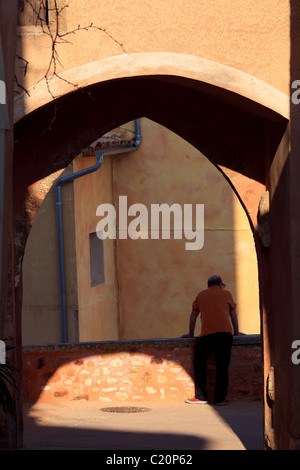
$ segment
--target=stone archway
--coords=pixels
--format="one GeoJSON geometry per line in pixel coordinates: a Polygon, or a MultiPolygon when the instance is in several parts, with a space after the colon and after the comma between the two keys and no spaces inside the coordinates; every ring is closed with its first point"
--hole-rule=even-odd
{"type": "MultiPolygon", "coordinates": [[[[208,61],[175,54],[139,54],[132,57],[122,56],[87,65],[67,72],[65,77],[67,81],[56,80],[53,84],[52,92],[57,98],[53,100],[45,86],[41,84],[30,91],[30,96],[17,99],[16,106],[14,177],[14,200],[16,228],[19,243],[16,249],[17,265],[21,266],[21,262],[27,235],[26,217],[27,188],[34,182],[53,172],[66,166],[78,152],[100,135],[122,123],[145,116],[169,128],[196,147],[221,169],[241,200],[251,224],[258,254],[263,334],[265,385],[266,390],[276,348],[273,344],[274,291],[276,284],[270,289],[270,279],[276,271],[277,263],[272,250],[262,241],[257,230],[257,214],[263,186],[270,190],[271,196],[277,194],[277,184],[281,176],[281,168],[286,156],[284,134],[287,128],[288,100],[286,96],[264,83],[241,72],[208,61]]],[[[265,410],[265,435],[272,448],[272,398],[270,394],[266,397],[265,410]]],[[[17,289],[16,318],[21,319],[21,287],[17,289]]],[[[271,216],[271,231],[277,222],[271,216]]],[[[263,214],[268,219],[269,207],[263,214]]],[[[279,208],[276,197],[274,207],[279,208]]],[[[21,327],[18,319],[17,330],[21,327]]]]}

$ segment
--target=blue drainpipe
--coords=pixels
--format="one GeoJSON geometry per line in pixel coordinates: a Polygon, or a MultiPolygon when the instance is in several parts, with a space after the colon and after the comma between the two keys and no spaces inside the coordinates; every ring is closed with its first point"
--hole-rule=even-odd
{"type": "Polygon", "coordinates": [[[134,150],[138,148],[141,142],[140,123],[140,119],[135,119],[135,139],[133,144],[117,148],[115,147],[110,148],[103,151],[94,151],[97,158],[96,164],[91,167],[60,178],[56,182],[55,190],[56,192],[56,203],[57,225],[58,250],[59,266],[60,299],[61,311],[61,331],[62,343],[66,343],[68,338],[67,331],[67,317],[66,294],[65,271],[64,241],[63,232],[62,207],[61,186],[66,183],[78,178],[96,171],[101,167],[103,160],[103,154],[127,150],[134,150]]]}

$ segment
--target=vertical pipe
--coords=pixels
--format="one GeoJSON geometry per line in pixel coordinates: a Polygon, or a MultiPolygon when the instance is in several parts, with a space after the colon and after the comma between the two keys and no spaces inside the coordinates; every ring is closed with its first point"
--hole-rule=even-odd
{"type": "Polygon", "coordinates": [[[63,230],[62,207],[61,186],[63,184],[85,175],[93,172],[99,169],[102,163],[103,152],[95,152],[97,159],[96,164],[91,167],[61,178],[56,181],[56,203],[57,225],[58,252],[59,262],[59,273],[60,293],[61,315],[61,334],[62,342],[66,343],[68,338],[67,329],[67,314],[66,297],[65,274],[65,267],[64,244],[63,230]]]}

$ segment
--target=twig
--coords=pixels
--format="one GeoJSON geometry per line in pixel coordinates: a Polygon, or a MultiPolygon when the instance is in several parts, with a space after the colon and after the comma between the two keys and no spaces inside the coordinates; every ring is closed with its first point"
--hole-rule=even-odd
{"type": "MultiPolygon", "coordinates": [[[[73,86],[75,88],[79,86],[71,82],[61,76],[57,70],[59,64],[62,68],[64,66],[60,61],[57,49],[57,45],[66,43],[73,44],[67,38],[67,37],[80,31],[88,31],[91,29],[96,29],[105,34],[121,48],[124,53],[128,53],[125,49],[123,44],[118,41],[104,28],[97,26],[92,23],[87,26],[82,26],[78,25],[78,27],[71,31],[60,33],[60,15],[65,9],[69,7],[69,3],[61,7],[58,7],[57,0],[53,0],[54,4],[52,8],[48,8],[48,12],[54,12],[54,21],[47,21],[47,17],[44,3],[41,3],[38,9],[34,6],[31,0],[24,0],[29,4],[36,16],[37,20],[41,25],[43,33],[49,35],[51,42],[51,55],[46,72],[42,78],[36,83],[38,83],[45,79],[48,91],[54,100],[55,97],[51,89],[51,80],[55,77],[73,86]]],[[[29,62],[22,57],[17,56],[18,59],[24,61],[24,76],[25,76],[29,62]]],[[[29,95],[28,91],[21,85],[15,75],[15,81],[18,87],[29,95]]]]}

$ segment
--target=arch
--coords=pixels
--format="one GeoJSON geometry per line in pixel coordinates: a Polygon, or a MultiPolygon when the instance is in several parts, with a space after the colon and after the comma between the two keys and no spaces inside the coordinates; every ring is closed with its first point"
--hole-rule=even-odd
{"type": "MultiPolygon", "coordinates": [[[[79,66],[61,73],[62,79],[55,77],[50,81],[51,91],[56,98],[85,87],[109,80],[132,77],[157,76],[168,76],[181,77],[202,82],[239,95],[265,107],[288,119],[289,115],[289,97],[284,93],[261,80],[249,74],[234,68],[206,59],[185,54],[164,52],[158,53],[140,53],[115,56],[79,66]]],[[[28,114],[45,105],[53,99],[45,81],[40,81],[29,89],[27,93],[18,96],[15,101],[14,119],[16,123],[28,114]]]]}
{"type": "Polygon", "coordinates": [[[56,77],[51,84],[51,92],[58,97],[53,99],[46,84],[41,82],[33,87],[29,94],[16,99],[14,187],[15,210],[21,223],[20,232],[24,238],[24,243],[20,245],[20,256],[22,258],[31,221],[26,220],[29,208],[34,213],[34,200],[30,199],[30,185],[50,174],[67,166],[81,150],[107,131],[134,118],[145,116],[175,132],[199,150],[221,171],[237,194],[247,214],[256,239],[257,211],[260,198],[265,187],[267,171],[286,127],[288,102],[284,94],[265,83],[240,71],[203,59],[181,54],[160,53],[126,55],[110,58],[67,71],[62,79],[56,77]],[[78,86],[74,92],[74,85],[76,78],[78,86]],[[30,157],[30,166],[26,157],[30,157]]]}
{"type": "MultiPolygon", "coordinates": [[[[15,105],[15,156],[14,177],[20,189],[15,192],[15,207],[19,207],[26,194],[26,188],[35,181],[45,176],[44,162],[51,158],[47,169],[48,174],[64,167],[86,146],[112,128],[136,118],[145,116],[165,126],[189,142],[220,167],[225,167],[264,184],[266,175],[266,145],[269,153],[268,166],[281,139],[287,123],[289,103],[288,96],[262,81],[244,72],[204,59],[184,54],[166,53],[120,55],[65,71],[61,79],[56,77],[50,82],[52,97],[45,82],[41,82],[30,88],[29,93],[16,98],[15,105]],[[27,153],[31,155],[30,175],[22,155],[27,153]],[[87,129],[83,129],[86,119],[94,124],[87,129]],[[33,128],[36,139],[33,146],[31,139],[33,128]]],[[[255,222],[255,215],[251,214],[250,219],[255,222]]]]}

